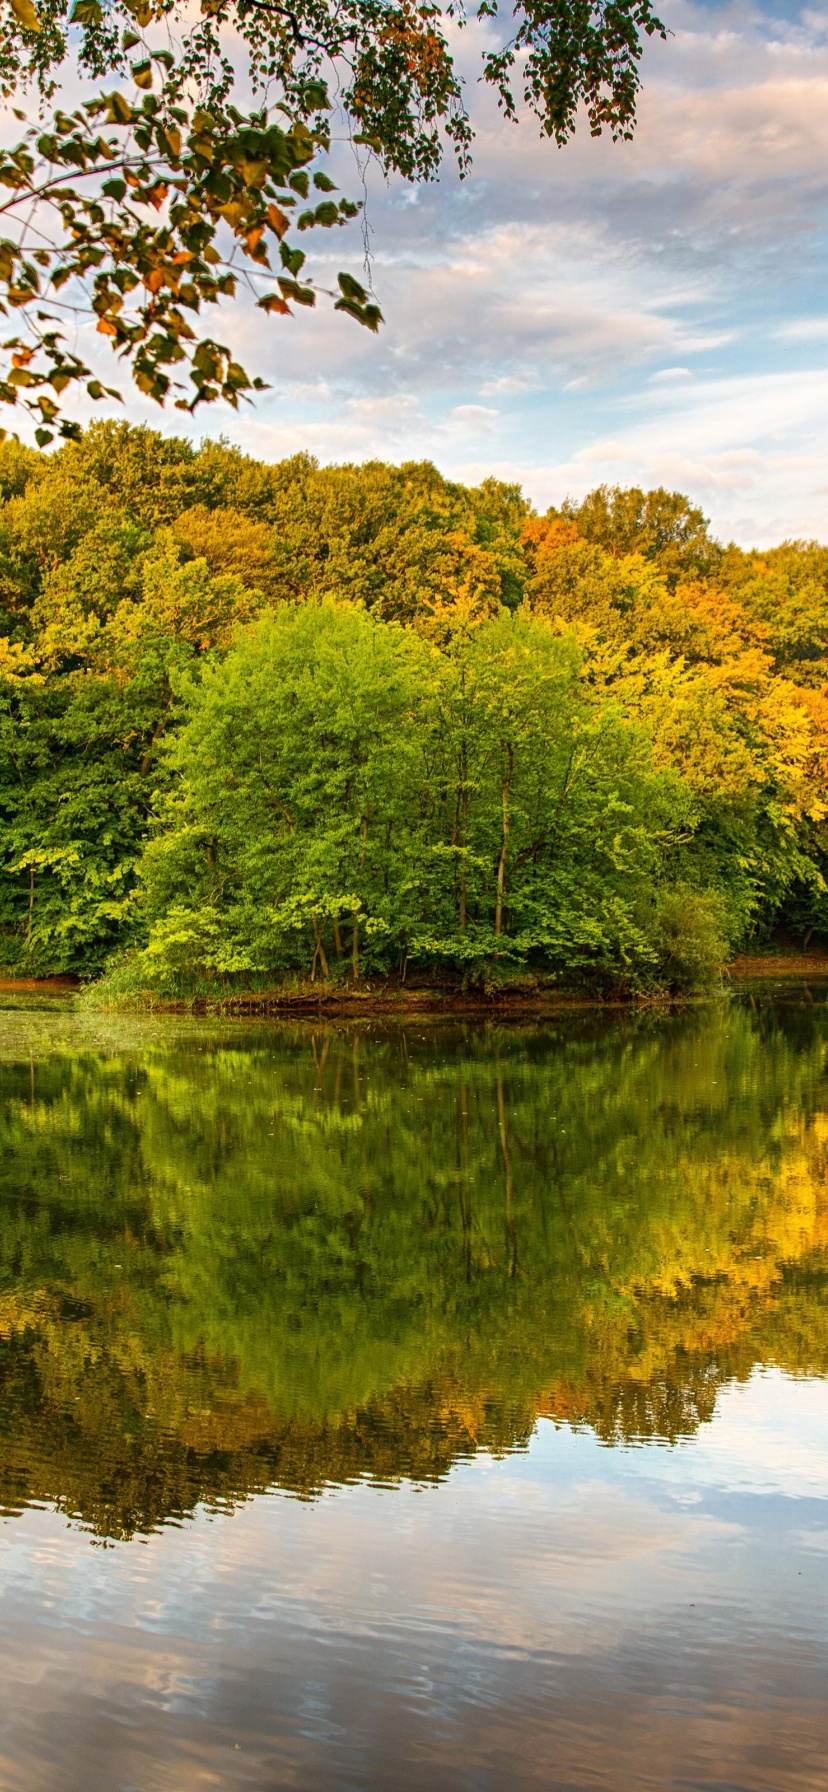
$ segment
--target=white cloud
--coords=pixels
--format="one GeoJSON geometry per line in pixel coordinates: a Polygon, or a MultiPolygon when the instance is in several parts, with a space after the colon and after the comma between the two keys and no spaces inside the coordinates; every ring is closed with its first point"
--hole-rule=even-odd
{"type": "MultiPolygon", "coordinates": [[[[823,299],[828,263],[824,226],[828,181],[828,29],[822,13],[769,19],[738,1],[717,8],[670,0],[666,11],[674,36],[646,47],[639,130],[632,145],[591,140],[584,130],[564,152],[541,140],[533,125],[507,126],[487,93],[472,84],[473,59],[487,28],[471,26],[460,43],[479,126],[472,176],[462,185],[448,166],[439,182],[412,195],[401,184],[373,182],[369,204],[375,283],[387,322],[376,338],[322,302],[314,314],[267,321],[241,304],[207,325],[272,384],[255,411],[201,413],[193,432],[224,430],[252,452],[270,457],[305,447],[323,459],[430,457],[455,476],[498,470],[523,479],[535,502],[546,503],[605,479],[682,485],[707,506],[717,531],[751,543],[786,534],[822,534],[828,469],[828,328],[823,299]]],[[[310,244],[313,272],[328,286],[341,266],[361,270],[362,232],[358,226],[310,244]]],[[[135,397],[128,414],[159,420],[135,397]]],[[[341,184],[353,183],[353,169],[343,151],[341,184]]]]}
{"type": "Polygon", "coordinates": [[[778,327],[772,334],[777,340],[791,342],[816,342],[828,340],[828,315],[808,318],[794,319],[778,327]]]}

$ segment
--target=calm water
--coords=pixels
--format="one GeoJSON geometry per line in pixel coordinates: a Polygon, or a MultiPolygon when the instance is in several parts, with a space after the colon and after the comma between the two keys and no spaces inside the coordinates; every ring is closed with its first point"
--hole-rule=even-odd
{"type": "Polygon", "coordinates": [[[540,1025],[279,1028],[91,1018],[60,1002],[0,1009],[0,1782],[5,1792],[180,1792],[277,1788],[516,1792],[523,1788],[828,1789],[828,991],[813,986],[654,1016],[579,1014],[540,1025]]]}

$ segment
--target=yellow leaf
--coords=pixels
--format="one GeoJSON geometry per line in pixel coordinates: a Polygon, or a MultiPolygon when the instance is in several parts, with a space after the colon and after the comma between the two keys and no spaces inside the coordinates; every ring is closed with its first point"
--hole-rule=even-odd
{"type": "Polygon", "coordinates": [[[267,178],[269,171],[269,163],[265,160],[259,160],[240,158],[235,163],[246,186],[257,188],[261,187],[267,178]]]}
{"type": "Polygon", "coordinates": [[[41,28],[37,14],[31,0],[10,0],[10,5],[15,16],[22,25],[27,29],[38,33],[41,28]]]}
{"type": "Polygon", "coordinates": [[[285,235],[289,227],[289,220],[281,210],[274,204],[270,203],[267,208],[267,214],[270,225],[280,239],[285,235]]]}

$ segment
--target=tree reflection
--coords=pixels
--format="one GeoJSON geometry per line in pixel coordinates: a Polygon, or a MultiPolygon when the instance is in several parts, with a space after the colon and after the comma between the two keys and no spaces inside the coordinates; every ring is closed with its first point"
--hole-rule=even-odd
{"type": "Polygon", "coordinates": [[[542,1027],[303,1028],[158,1034],[113,1048],[82,1033],[57,1050],[0,1064],[0,1500],[8,1510],[35,1499],[53,1502],[104,1536],[129,1536],[204,1502],[228,1504],[274,1484],[304,1496],[354,1478],[434,1480],[481,1447],[500,1452],[525,1445],[540,1414],[593,1428],[603,1440],[677,1439],[711,1418],[720,1386],[761,1363],[821,1374],[828,1364],[825,1276],[828,1265],[828,1019],[822,1006],[774,1009],[722,1004],[679,1015],[568,1018],[542,1027]]]}

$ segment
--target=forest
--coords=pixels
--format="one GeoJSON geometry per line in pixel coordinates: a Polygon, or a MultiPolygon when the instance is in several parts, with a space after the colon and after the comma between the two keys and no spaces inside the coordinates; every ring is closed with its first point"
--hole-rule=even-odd
{"type": "Polygon", "coordinates": [[[222,441],[191,442],[105,422],[46,454],[7,439],[0,447],[0,961],[8,975],[71,974],[113,991],[179,998],[215,991],[392,984],[651,992],[704,986],[735,951],[778,935],[803,943],[828,936],[828,546],[796,541],[757,554],[713,540],[701,511],[679,493],[604,488],[539,516],[517,487],[490,478],[474,489],[446,480],[431,463],[321,467],[304,454],[267,466],[222,441]]]}

